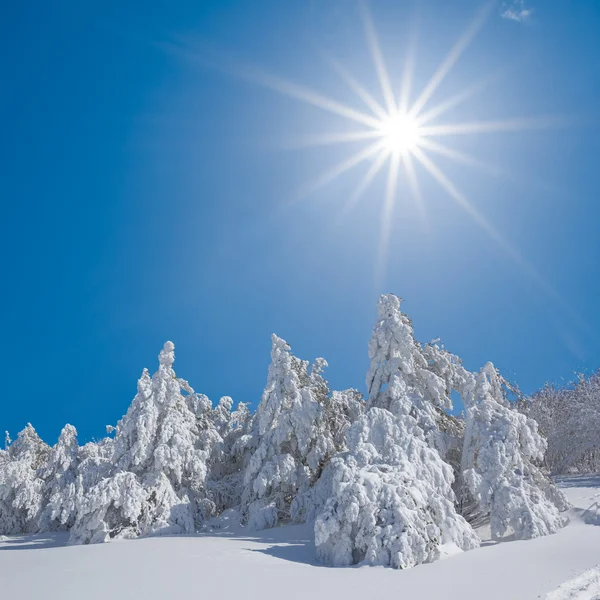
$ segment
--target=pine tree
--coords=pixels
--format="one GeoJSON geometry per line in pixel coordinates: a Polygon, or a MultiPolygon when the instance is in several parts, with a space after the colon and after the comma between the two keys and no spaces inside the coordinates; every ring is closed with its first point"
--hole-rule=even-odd
{"type": "Polygon", "coordinates": [[[415,340],[411,320],[400,311],[401,300],[391,293],[380,297],[378,303],[378,319],[374,326],[369,346],[370,367],[367,376],[367,384],[370,406],[387,409],[394,415],[409,415],[415,418],[430,445],[444,454],[445,442],[439,427],[439,413],[453,407],[445,381],[431,369],[423,350],[415,340]]]}
{"type": "Polygon", "coordinates": [[[335,451],[334,442],[326,430],[323,412],[323,404],[328,396],[328,386],[321,374],[327,362],[319,358],[310,369],[308,362],[299,359],[292,355],[288,343],[273,334],[271,357],[267,384],[253,420],[253,435],[256,442],[256,448],[249,460],[244,475],[244,489],[242,500],[244,516],[250,528],[257,529],[274,526],[281,521],[306,519],[306,503],[300,500],[301,495],[309,491],[320,475],[325,462],[335,451]]]}
{"type": "Polygon", "coordinates": [[[174,357],[174,345],[168,341],[160,353],[158,371],[151,377],[145,369],[138,383],[138,392],[125,416],[117,425],[113,447],[112,468],[109,476],[99,480],[85,492],[71,536],[72,543],[103,541],[116,537],[129,537],[160,533],[193,532],[214,510],[214,504],[209,498],[206,487],[206,479],[213,450],[222,440],[212,421],[212,405],[206,396],[196,394],[186,381],[177,377],[173,369],[174,357]]]}
{"type": "Polygon", "coordinates": [[[69,529],[74,523],[78,498],[78,489],[77,482],[79,471],[79,451],[76,428],[67,424],[62,430],[56,445],[50,449],[47,463],[42,473],[42,477],[44,481],[44,507],[37,526],[40,531],[46,531],[58,529],[69,529]]]}
{"type": "Polygon", "coordinates": [[[231,410],[234,402],[228,397],[223,397],[213,412],[213,421],[223,441],[214,447],[207,483],[207,490],[218,514],[229,509],[239,508],[243,487],[243,471],[250,454],[252,437],[250,434],[252,422],[252,417],[247,404],[240,402],[235,410],[231,410]]]}
{"type": "Polygon", "coordinates": [[[451,544],[463,550],[470,550],[479,544],[478,538],[468,523],[455,511],[451,486],[453,481],[452,468],[442,460],[438,452],[427,445],[422,430],[411,415],[394,415],[386,409],[371,407],[348,431],[348,451],[332,459],[319,483],[320,495],[328,498],[315,523],[315,541],[318,557],[327,564],[334,566],[365,564],[406,568],[438,559],[444,544],[451,544]]]}
{"type": "Polygon", "coordinates": [[[411,321],[400,312],[400,299],[390,294],[381,296],[378,303],[378,316],[369,346],[370,367],[367,376],[369,408],[350,428],[347,435],[348,451],[332,459],[318,485],[318,497],[327,499],[315,522],[315,541],[318,555],[323,562],[336,566],[365,563],[405,568],[437,559],[444,544],[452,544],[463,550],[474,548],[480,543],[473,529],[455,510],[453,489],[454,475],[452,467],[441,458],[440,450],[446,449],[440,427],[440,415],[451,406],[448,384],[434,370],[420,345],[415,341],[411,321]]]}
{"type": "Polygon", "coordinates": [[[504,381],[492,363],[487,363],[478,374],[473,394],[466,404],[466,425],[462,465],[464,481],[478,504],[481,511],[490,515],[491,533],[495,540],[512,534],[516,539],[528,539],[553,533],[565,525],[567,520],[559,513],[569,507],[565,497],[541,472],[537,464],[542,460],[546,445],[545,441],[538,432],[537,423],[511,407],[504,394],[504,381]]]}
{"type": "Polygon", "coordinates": [[[0,534],[12,534],[37,532],[39,519],[44,506],[44,483],[41,474],[46,465],[50,449],[40,438],[30,423],[18,435],[16,440],[9,445],[3,459],[0,463],[0,534]]]}

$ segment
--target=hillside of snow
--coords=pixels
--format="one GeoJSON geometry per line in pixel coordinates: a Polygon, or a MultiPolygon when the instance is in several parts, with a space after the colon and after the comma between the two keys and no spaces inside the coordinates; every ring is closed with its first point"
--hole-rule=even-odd
{"type": "Polygon", "coordinates": [[[531,540],[498,543],[486,542],[479,549],[450,555],[443,560],[405,570],[376,567],[333,568],[320,566],[316,561],[310,528],[303,526],[285,526],[251,534],[225,525],[218,531],[197,535],[147,538],[84,546],[66,546],[66,534],[5,537],[0,541],[0,588],[2,598],[44,598],[48,600],[141,598],[148,600],[190,596],[206,597],[275,599],[342,598],[348,600],[381,597],[436,600],[532,600],[538,598],[553,600],[593,600],[600,597],[600,522],[595,503],[600,500],[600,477],[580,477],[561,478],[560,484],[573,505],[570,525],[555,534],[531,540]]]}

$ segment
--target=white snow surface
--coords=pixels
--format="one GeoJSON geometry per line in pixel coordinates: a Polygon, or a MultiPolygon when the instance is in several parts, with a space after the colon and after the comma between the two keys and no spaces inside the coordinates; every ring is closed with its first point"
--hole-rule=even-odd
{"type": "Polygon", "coordinates": [[[394,597],[413,600],[531,600],[539,598],[550,600],[592,600],[600,598],[600,512],[594,504],[600,500],[600,476],[563,477],[560,484],[574,508],[570,512],[571,524],[555,534],[527,541],[486,542],[478,549],[463,553],[448,547],[446,559],[405,570],[377,567],[330,568],[319,565],[315,559],[311,527],[304,525],[284,526],[260,532],[252,532],[227,524],[227,515],[219,520],[220,527],[204,534],[154,537],[85,546],[66,546],[68,533],[0,537],[0,598],[43,599],[47,600],[143,598],[147,600],[180,597],[217,597],[225,600],[241,598],[266,600],[284,597],[288,600],[312,598],[342,598],[349,600],[376,597],[394,597]]]}

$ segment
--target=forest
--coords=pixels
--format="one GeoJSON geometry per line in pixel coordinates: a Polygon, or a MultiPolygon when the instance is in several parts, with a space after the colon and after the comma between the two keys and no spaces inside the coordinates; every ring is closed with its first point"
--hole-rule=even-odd
{"type": "Polygon", "coordinates": [[[325,376],[327,363],[322,357],[311,362],[295,357],[285,340],[274,335],[266,386],[255,412],[225,396],[215,405],[174,372],[174,343],[166,342],[159,355],[157,372],[142,371],[133,401],[116,427],[107,427],[106,438],[79,446],[74,426],[65,425],[55,446],[45,444],[30,423],[0,451],[0,535],[68,531],[70,544],[99,543],[121,538],[199,532],[219,525],[220,518],[234,519],[252,531],[295,523],[309,523],[314,529],[314,545],[318,560],[332,566],[371,564],[403,569],[438,559],[444,547],[471,550],[481,543],[474,526],[488,521],[492,539],[530,539],[554,533],[567,524],[568,500],[551,478],[557,474],[596,472],[599,465],[600,375],[582,376],[563,388],[548,385],[528,398],[518,395],[490,361],[477,372],[471,372],[438,341],[423,344],[415,340],[411,319],[401,311],[401,299],[389,293],[378,298],[377,315],[368,347],[370,365],[366,377],[367,397],[355,389],[331,390],[325,376]],[[465,409],[457,415],[451,398],[459,396],[465,409]]]}

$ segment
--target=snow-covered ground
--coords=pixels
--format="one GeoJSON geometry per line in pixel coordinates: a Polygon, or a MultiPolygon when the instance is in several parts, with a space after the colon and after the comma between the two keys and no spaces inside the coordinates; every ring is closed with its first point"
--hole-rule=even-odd
{"type": "Polygon", "coordinates": [[[487,541],[480,549],[450,556],[444,560],[402,571],[379,567],[347,568],[328,568],[316,564],[310,531],[301,526],[282,527],[255,534],[225,529],[217,534],[152,538],[87,546],[65,546],[65,534],[0,538],[0,598],[79,600],[141,598],[148,600],[183,597],[234,599],[271,598],[301,599],[342,598],[346,600],[393,597],[414,600],[531,600],[539,598],[551,600],[599,600],[600,596],[600,512],[594,504],[600,501],[600,477],[565,477],[560,483],[573,505],[570,525],[555,535],[533,540],[493,544],[487,541]]]}

